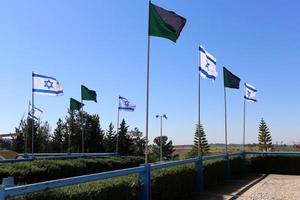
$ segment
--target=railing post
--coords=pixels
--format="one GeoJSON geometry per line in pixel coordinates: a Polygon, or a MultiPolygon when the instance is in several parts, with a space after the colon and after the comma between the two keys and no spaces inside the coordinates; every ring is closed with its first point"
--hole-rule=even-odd
{"type": "Polygon", "coordinates": [[[242,169],[244,174],[248,173],[247,172],[247,167],[246,152],[245,151],[241,151],[242,163],[242,169]]]}
{"type": "Polygon", "coordinates": [[[202,156],[198,156],[196,161],[195,162],[195,166],[197,175],[196,178],[197,178],[196,183],[196,192],[203,192],[204,190],[204,182],[203,165],[203,161],[202,156]]]}
{"type": "Polygon", "coordinates": [[[230,165],[229,154],[227,153],[224,154],[225,164],[225,171],[224,178],[225,180],[229,180],[231,177],[230,169],[230,165]]]}
{"type": "Polygon", "coordinates": [[[5,200],[5,186],[1,185],[0,186],[0,200],[5,200]]]}
{"type": "Polygon", "coordinates": [[[143,171],[139,173],[139,178],[142,183],[142,190],[140,192],[139,196],[139,200],[150,200],[151,192],[151,165],[149,164],[142,164],[140,165],[144,167],[144,169],[143,171]]]}
{"type": "Polygon", "coordinates": [[[12,177],[6,177],[8,178],[3,178],[2,183],[3,186],[8,187],[13,187],[14,185],[14,178],[12,177]]]}

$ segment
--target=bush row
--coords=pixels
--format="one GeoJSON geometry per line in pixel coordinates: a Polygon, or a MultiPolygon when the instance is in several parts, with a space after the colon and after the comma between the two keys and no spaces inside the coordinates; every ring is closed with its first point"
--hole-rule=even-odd
{"type": "Polygon", "coordinates": [[[26,184],[45,181],[50,180],[82,175],[114,170],[133,167],[137,166],[143,162],[143,158],[133,157],[108,157],[104,158],[84,158],[64,160],[37,160],[29,162],[24,162],[0,165],[0,179],[10,176],[15,177],[15,184],[26,184]]]}
{"type": "MultiPolygon", "coordinates": [[[[18,200],[40,200],[44,199],[59,200],[57,199],[66,200],[80,200],[85,199],[94,200],[98,199],[105,200],[109,199],[112,200],[133,200],[138,198],[138,190],[140,192],[141,184],[138,180],[137,176],[126,176],[118,178],[76,185],[34,194],[18,198],[18,200]]],[[[151,175],[152,179],[151,187],[152,191],[152,200],[168,200],[183,199],[188,197],[195,191],[196,183],[196,171],[193,164],[187,164],[189,165],[178,166],[164,169],[154,170],[151,175]]],[[[204,163],[204,182],[206,187],[209,186],[220,183],[224,180],[225,164],[224,160],[219,160],[212,162],[212,161],[204,163]]],[[[234,158],[230,160],[233,175],[236,175],[242,171],[236,169],[241,167],[241,158],[234,158]]]]}
{"type": "Polygon", "coordinates": [[[299,169],[300,163],[300,156],[294,155],[267,155],[263,156],[256,156],[251,158],[249,164],[249,170],[253,172],[259,173],[276,174],[285,174],[296,175],[300,175],[300,167],[299,169]]]}

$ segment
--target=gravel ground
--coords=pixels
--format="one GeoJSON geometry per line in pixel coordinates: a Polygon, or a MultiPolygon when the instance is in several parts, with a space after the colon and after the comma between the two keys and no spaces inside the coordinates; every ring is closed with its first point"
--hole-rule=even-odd
{"type": "Polygon", "coordinates": [[[200,194],[195,195],[191,200],[236,200],[234,199],[243,200],[300,200],[300,176],[288,175],[280,175],[272,174],[267,176],[263,175],[254,175],[246,177],[239,179],[228,181],[222,185],[217,187],[211,188],[200,194]]]}

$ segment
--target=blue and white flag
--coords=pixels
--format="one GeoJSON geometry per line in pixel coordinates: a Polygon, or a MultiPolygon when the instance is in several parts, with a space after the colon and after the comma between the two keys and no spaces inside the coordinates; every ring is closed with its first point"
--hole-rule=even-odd
{"type": "Polygon", "coordinates": [[[252,102],[256,102],[257,101],[256,96],[257,91],[255,87],[254,87],[249,84],[245,83],[245,91],[244,98],[247,100],[252,102]]]}
{"type": "Polygon", "coordinates": [[[134,110],[136,107],[137,106],[133,104],[126,99],[126,98],[119,96],[119,109],[124,110],[130,111],[134,111],[134,110]]]}
{"type": "Polygon", "coordinates": [[[32,73],[33,81],[33,90],[34,94],[44,95],[53,96],[62,96],[63,94],[63,89],[55,78],[48,76],[42,75],[34,72],[32,73]]]}
{"type": "Polygon", "coordinates": [[[30,117],[30,118],[35,120],[39,120],[43,112],[42,110],[36,107],[34,107],[34,110],[30,102],[29,103],[28,117],[30,117]]]}
{"type": "Polygon", "coordinates": [[[200,45],[199,48],[199,56],[200,62],[199,60],[200,67],[199,65],[199,70],[201,77],[205,78],[206,80],[207,78],[210,79],[215,80],[218,74],[216,66],[216,59],[209,53],[205,50],[203,46],[200,45]]]}

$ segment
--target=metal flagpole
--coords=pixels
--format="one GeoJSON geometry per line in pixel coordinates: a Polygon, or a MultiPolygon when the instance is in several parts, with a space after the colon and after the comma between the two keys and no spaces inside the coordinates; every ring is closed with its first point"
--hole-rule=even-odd
{"type": "MultiPolygon", "coordinates": [[[[200,88],[201,84],[201,79],[200,75],[201,77],[200,73],[201,73],[199,70],[198,79],[198,125],[196,129],[197,132],[198,130],[198,156],[200,156],[200,119],[201,121],[200,116],[200,93],[201,95],[200,91],[201,87],[200,88]]],[[[199,55],[198,62],[198,67],[200,67],[200,52],[198,48],[198,57],[199,55]]]]}
{"type": "Polygon", "coordinates": [[[119,117],[120,113],[119,104],[118,105],[118,115],[117,122],[116,137],[116,153],[118,153],[118,147],[119,143],[118,145],[119,141],[117,140],[119,140],[118,136],[119,138],[119,117]]]}
{"type": "Polygon", "coordinates": [[[145,153],[145,163],[148,163],[148,130],[149,112],[149,83],[150,63],[150,37],[149,33],[150,25],[150,6],[151,0],[149,0],[149,4],[148,21],[148,41],[147,58],[147,84],[146,101],[146,132],[146,136],[145,153]]]}
{"type": "Polygon", "coordinates": [[[246,105],[246,101],[244,98],[244,114],[243,118],[244,116],[243,121],[243,151],[245,151],[245,122],[246,118],[245,120],[246,105]]]}
{"type": "Polygon", "coordinates": [[[162,116],[161,114],[160,119],[161,126],[160,129],[160,160],[162,163],[162,116]]]}
{"type": "MultiPolygon", "coordinates": [[[[34,131],[35,133],[34,128],[34,123],[35,125],[34,121],[34,118],[32,118],[32,157],[34,153],[34,131]]],[[[32,103],[33,117],[34,115],[34,91],[33,93],[34,85],[34,78],[32,74],[32,103]]]]}
{"type": "MultiPolygon", "coordinates": [[[[82,120],[82,153],[84,153],[84,120],[83,109],[83,105],[81,110],[82,120]]],[[[81,97],[81,104],[83,104],[83,101],[81,97]]]]}
{"type": "Polygon", "coordinates": [[[226,89],[224,85],[224,95],[225,109],[225,153],[229,152],[227,150],[227,112],[226,97],[226,89]]]}

